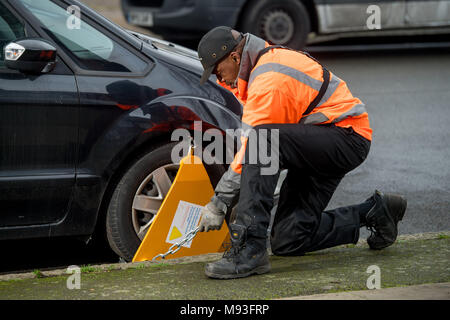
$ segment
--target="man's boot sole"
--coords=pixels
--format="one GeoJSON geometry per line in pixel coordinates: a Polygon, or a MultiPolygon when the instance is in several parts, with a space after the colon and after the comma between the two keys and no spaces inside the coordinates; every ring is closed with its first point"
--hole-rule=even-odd
{"type": "Polygon", "coordinates": [[[242,278],[250,276],[256,274],[262,274],[270,272],[272,266],[268,265],[264,265],[256,268],[246,273],[238,274],[220,274],[211,272],[205,269],[205,273],[208,277],[218,279],[229,279],[242,278]]]}

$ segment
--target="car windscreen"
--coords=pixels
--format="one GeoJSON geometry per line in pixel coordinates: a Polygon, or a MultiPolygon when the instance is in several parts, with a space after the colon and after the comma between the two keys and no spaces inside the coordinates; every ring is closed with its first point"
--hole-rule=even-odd
{"type": "Polygon", "coordinates": [[[42,24],[45,28],[44,29],[54,41],[63,46],[74,59],[73,60],[81,67],[88,70],[92,70],[122,72],[140,72],[146,68],[147,63],[129,52],[127,49],[86,22],[74,16],[69,8],[63,8],[48,0],[20,0],[25,6],[42,24]]]}

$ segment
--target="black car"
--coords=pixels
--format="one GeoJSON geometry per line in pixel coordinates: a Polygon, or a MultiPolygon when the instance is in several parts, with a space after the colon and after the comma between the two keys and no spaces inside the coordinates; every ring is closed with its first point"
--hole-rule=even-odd
{"type": "MultiPolygon", "coordinates": [[[[190,50],[127,31],[112,23],[78,1],[58,0],[0,0],[0,240],[75,236],[87,240],[94,234],[103,234],[114,251],[126,260],[131,260],[159,208],[178,169],[178,164],[171,162],[171,149],[177,142],[170,141],[173,129],[184,128],[193,131],[193,121],[203,121],[202,129],[217,128],[223,133],[226,129],[239,127],[242,107],[232,94],[215,83],[213,78],[203,86],[198,85],[202,69],[195,52],[190,50]],[[76,11],[81,13],[79,21],[76,11]]],[[[206,167],[214,186],[226,168],[222,165],[214,164],[206,167]]]]}

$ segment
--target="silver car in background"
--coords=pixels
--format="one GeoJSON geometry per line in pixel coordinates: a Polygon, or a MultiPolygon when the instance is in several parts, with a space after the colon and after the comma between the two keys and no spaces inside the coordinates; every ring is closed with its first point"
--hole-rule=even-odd
{"type": "Polygon", "coordinates": [[[122,7],[125,17],[130,24],[145,27],[171,41],[186,39],[197,40],[211,28],[221,25],[227,25],[241,31],[253,33],[275,44],[282,44],[298,49],[320,37],[330,38],[381,35],[402,35],[450,33],[450,0],[285,0],[122,0],[122,7]]]}

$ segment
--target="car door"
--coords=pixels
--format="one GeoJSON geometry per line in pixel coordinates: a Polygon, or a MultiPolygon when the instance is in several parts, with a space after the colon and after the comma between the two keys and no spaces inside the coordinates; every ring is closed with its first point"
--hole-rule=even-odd
{"type": "MultiPolygon", "coordinates": [[[[144,129],[126,121],[122,124],[117,123],[125,114],[153,99],[160,94],[158,89],[154,87],[148,77],[153,66],[149,58],[140,52],[141,40],[112,25],[108,25],[108,21],[93,18],[89,8],[71,1],[47,0],[15,0],[18,4],[22,5],[39,24],[39,31],[45,39],[52,41],[60,54],[74,72],[79,94],[80,107],[79,144],[76,166],[75,190],[72,209],[67,221],[84,220],[76,223],[79,232],[89,232],[95,222],[97,212],[100,205],[102,189],[110,172],[105,172],[105,167],[110,164],[118,151],[126,147],[125,143],[144,129]],[[78,10],[81,14],[79,19],[75,19],[71,12],[71,8],[78,10]],[[111,133],[111,127],[119,129],[111,133]],[[68,26],[67,21],[74,22],[68,26]],[[120,136],[120,142],[115,139],[120,136]]],[[[52,234],[67,234],[66,228],[52,228],[52,234]]],[[[143,125],[147,127],[149,118],[142,118],[143,125]]],[[[158,78],[152,78],[155,86],[160,82],[158,78]]]]}
{"type": "Polygon", "coordinates": [[[425,27],[450,26],[450,0],[416,1],[418,0],[406,0],[406,21],[408,26],[415,27],[425,27]]]}
{"type": "Polygon", "coordinates": [[[55,70],[46,74],[35,75],[22,73],[5,67],[3,49],[6,44],[18,38],[38,36],[23,16],[16,11],[14,3],[3,1],[0,4],[0,44],[2,53],[0,60],[0,228],[16,226],[32,226],[55,223],[64,219],[69,207],[71,196],[75,181],[75,161],[77,153],[79,99],[75,78],[72,72],[58,56],[55,70]]]}
{"type": "Polygon", "coordinates": [[[318,17],[319,31],[321,33],[353,32],[371,30],[374,20],[380,21],[378,29],[383,30],[401,28],[405,27],[405,0],[315,0],[318,17]],[[379,15],[376,20],[373,15],[379,15]]]}

